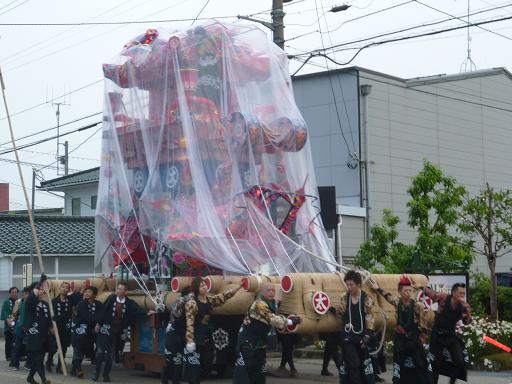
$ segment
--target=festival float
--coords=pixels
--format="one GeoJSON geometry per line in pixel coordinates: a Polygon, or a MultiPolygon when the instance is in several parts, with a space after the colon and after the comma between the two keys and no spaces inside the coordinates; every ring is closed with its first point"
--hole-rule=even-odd
{"type": "MultiPolygon", "coordinates": [[[[266,281],[276,284],[282,314],[299,314],[304,321],[287,332],[313,333],[338,331],[342,325],[328,310],[346,290],[343,281],[343,266],[339,266],[331,252],[320,216],[319,200],[306,124],[294,100],[286,55],[257,27],[240,24],[226,24],[213,21],[186,30],[152,29],[128,42],[116,57],[103,66],[105,90],[100,177],[96,221],[96,262],[110,278],[98,278],[74,284],[96,285],[100,291],[99,300],[113,293],[116,279],[129,280],[131,298],[147,310],[156,309],[159,313],[148,322],[140,322],[132,331],[130,352],[125,354],[124,365],[159,372],[163,364],[163,342],[167,308],[195,275],[204,276],[211,294],[218,293],[242,283],[245,289],[215,311],[212,321],[218,371],[234,361],[234,346],[239,326],[259,287],[266,281]]],[[[382,309],[379,327],[393,323],[394,311],[388,304],[368,290],[382,309]]],[[[396,294],[399,275],[374,275],[380,286],[396,294]]],[[[427,279],[419,274],[413,278],[421,286],[427,279]]]]}

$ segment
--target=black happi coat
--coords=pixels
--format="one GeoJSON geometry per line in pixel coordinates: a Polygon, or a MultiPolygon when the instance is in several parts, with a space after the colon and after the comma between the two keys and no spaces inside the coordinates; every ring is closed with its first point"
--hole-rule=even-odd
{"type": "Polygon", "coordinates": [[[102,311],[102,303],[96,300],[95,300],[90,303],[86,300],[81,300],[76,307],[76,314],[73,319],[72,328],[71,341],[74,348],[83,350],[87,350],[94,341],[94,336],[93,332],[96,324],[98,323],[99,317],[102,311]]]}
{"type": "MultiPolygon", "coordinates": [[[[350,317],[349,313],[354,305],[351,302],[351,297],[349,293],[342,297],[340,311],[342,316],[343,324],[341,335],[342,337],[342,349],[344,350],[346,344],[350,344],[359,345],[365,335],[371,336],[374,340],[374,304],[372,299],[363,290],[360,297],[361,305],[361,316],[353,316],[353,322],[357,324],[355,328],[361,330],[360,334],[351,331],[347,332],[344,327],[350,322],[350,317]],[[362,324],[359,323],[362,319],[362,324]]],[[[361,361],[361,375],[362,383],[367,384],[375,384],[374,372],[368,348],[368,347],[359,350],[361,361]]],[[[344,354],[340,363],[339,374],[340,384],[350,384],[348,363],[344,354]]],[[[359,304],[356,305],[359,309],[359,304]]]]}
{"type": "Polygon", "coordinates": [[[57,325],[61,343],[62,346],[69,346],[71,342],[71,329],[72,323],[73,309],[77,304],[80,299],[80,294],[76,292],[67,297],[65,301],[62,301],[60,295],[53,299],[52,303],[54,311],[54,319],[57,325]]]}
{"type": "MultiPolygon", "coordinates": [[[[458,337],[455,330],[459,319],[466,323],[469,321],[464,316],[467,310],[460,302],[454,310],[451,305],[451,301],[452,295],[448,295],[444,301],[439,303],[439,307],[436,313],[432,330],[430,350],[434,344],[445,346],[451,341],[455,339],[459,345],[465,365],[464,367],[455,367],[451,361],[450,355],[448,351],[443,357],[440,369],[440,375],[449,376],[453,370],[457,370],[457,376],[460,380],[467,381],[467,368],[469,365],[469,355],[463,340],[458,337]]],[[[432,353],[429,358],[433,359],[432,353]]]]}
{"type": "MultiPolygon", "coordinates": [[[[98,347],[106,348],[111,342],[111,336],[113,336],[112,325],[115,315],[116,300],[117,296],[114,294],[107,298],[102,307],[99,315],[98,316],[98,323],[100,324],[100,328],[97,340],[98,347]]],[[[130,326],[136,319],[138,317],[146,316],[146,311],[139,307],[134,301],[127,297],[122,305],[120,333],[127,333],[130,326]]]]}
{"type": "Polygon", "coordinates": [[[25,314],[23,327],[26,329],[26,347],[28,351],[45,351],[48,347],[49,330],[52,326],[50,311],[47,303],[38,299],[32,291],[25,302],[25,314]]]}

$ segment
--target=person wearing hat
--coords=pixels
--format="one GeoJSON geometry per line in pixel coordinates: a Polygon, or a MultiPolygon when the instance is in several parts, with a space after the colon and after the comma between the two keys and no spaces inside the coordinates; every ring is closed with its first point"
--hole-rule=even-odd
{"type": "Polygon", "coordinates": [[[431,384],[432,380],[432,369],[427,357],[423,346],[427,339],[427,328],[423,309],[420,303],[414,300],[413,296],[414,292],[410,278],[404,275],[399,279],[398,290],[400,297],[396,297],[383,289],[375,282],[371,280],[371,285],[372,289],[381,295],[392,305],[396,308],[397,320],[393,341],[393,384],[431,384]]]}

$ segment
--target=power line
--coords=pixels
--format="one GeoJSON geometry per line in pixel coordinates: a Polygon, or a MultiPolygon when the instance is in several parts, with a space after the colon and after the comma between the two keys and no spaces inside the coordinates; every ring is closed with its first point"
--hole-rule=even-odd
{"type": "MultiPolygon", "coordinates": [[[[68,32],[74,29],[76,27],[71,27],[49,37],[42,40],[37,41],[30,45],[6,57],[1,58],[0,62],[4,62],[4,64],[14,60],[18,56],[29,50],[31,54],[35,51],[44,50],[49,49],[45,46],[56,44],[53,40],[59,37],[64,37],[60,40],[65,40],[70,38],[76,35],[76,33],[69,34],[68,32]]],[[[106,10],[89,18],[83,21],[86,22],[93,20],[106,14],[133,0],[126,0],[121,3],[106,10]]],[[[147,3],[152,0],[150,0],[140,3],[133,7],[127,9],[123,11],[117,13],[117,15],[125,13],[133,9],[143,5],[147,3]]],[[[82,33],[85,31],[81,28],[77,33],[82,33]]]]}
{"type": "Polygon", "coordinates": [[[105,25],[119,25],[142,24],[147,24],[149,23],[154,24],[158,23],[181,22],[196,21],[200,20],[223,19],[230,19],[237,18],[239,15],[232,15],[228,16],[217,16],[198,18],[165,19],[155,20],[141,20],[119,21],[97,22],[81,22],[71,23],[73,22],[61,23],[0,23],[0,26],[16,26],[18,27],[31,26],[81,26],[98,25],[96,26],[105,25]]]}
{"type": "MultiPolygon", "coordinates": [[[[100,127],[84,140],[75,147],[70,151],[69,151],[68,155],[74,152],[87,142],[99,132],[102,128],[102,126],[100,126],[100,127]]],[[[47,165],[40,168],[40,170],[53,166],[53,164],[57,163],[60,159],[58,159],[53,162],[47,165]]]]}
{"type": "Polygon", "coordinates": [[[1,7],[0,6],[0,11],[8,7],[12,4],[17,2],[18,1],[20,0],[14,0],[5,5],[1,7]]]}
{"type": "MultiPolygon", "coordinates": [[[[345,21],[340,24],[333,30],[328,29],[329,32],[335,32],[345,24],[349,23],[350,22],[358,20],[380,13],[393,9],[409,4],[414,2],[414,0],[409,0],[404,2],[385,8],[357,17],[345,21]]],[[[328,32],[323,32],[326,33],[328,32]]]]}
{"type": "MultiPolygon", "coordinates": [[[[472,25],[471,24],[468,20],[465,20],[460,17],[458,17],[446,12],[434,7],[433,7],[418,0],[414,0],[415,2],[424,6],[428,8],[436,11],[445,15],[447,15],[452,17],[463,22],[468,26],[472,25]]],[[[504,38],[508,40],[512,40],[512,38],[508,36],[499,33],[488,29],[484,27],[477,25],[477,28],[479,28],[485,31],[496,35],[504,38]]]]}
{"type": "MultiPolygon", "coordinates": [[[[315,57],[324,57],[335,64],[342,66],[350,64],[364,49],[389,43],[394,42],[408,40],[426,36],[441,34],[469,27],[504,21],[512,19],[512,16],[508,16],[500,18],[471,23],[467,26],[460,26],[439,30],[424,33],[415,35],[399,37],[397,38],[374,42],[371,43],[358,48],[348,48],[352,50],[356,49],[357,51],[348,61],[341,63],[325,54],[320,52],[346,45],[346,43],[339,44],[326,48],[318,49],[310,52],[310,55],[296,71],[292,76],[295,76],[304,66],[310,60],[315,57]]],[[[290,57],[294,59],[294,55],[290,57]]],[[[295,56],[300,56],[300,54],[295,56]]]]}
{"type": "Polygon", "coordinates": [[[200,18],[199,17],[209,3],[210,1],[211,0],[206,0],[205,4],[203,6],[198,13],[194,19],[191,24],[191,26],[193,26],[195,22],[196,21],[200,18]]]}
{"type": "MultiPolygon", "coordinates": [[[[39,167],[44,165],[42,164],[24,161],[20,161],[20,164],[26,166],[35,167],[39,167]]],[[[18,163],[15,161],[17,160],[2,158],[0,158],[0,162],[4,162],[14,164],[18,163]]],[[[58,170],[58,168],[50,165],[49,168],[56,170],[58,170]]],[[[77,172],[80,170],[71,169],[73,170],[71,171],[77,172]]]]}
{"type": "MultiPolygon", "coordinates": [[[[452,16],[449,18],[420,24],[388,32],[382,33],[368,37],[358,39],[343,43],[327,48],[328,49],[345,46],[360,42],[371,40],[376,38],[383,37],[424,27],[427,27],[440,24],[457,19],[457,16],[452,16]]],[[[499,6],[498,7],[482,9],[474,12],[469,15],[472,16],[508,7],[512,7],[512,3],[507,4],[499,6]]],[[[324,49],[318,49],[313,51],[307,52],[310,53],[318,51],[322,51],[324,49]]]]}
{"type": "MultiPolygon", "coordinates": [[[[34,133],[26,135],[16,139],[16,143],[17,142],[24,139],[38,135],[42,133],[57,129],[61,127],[92,117],[102,114],[102,112],[98,112],[93,114],[92,114],[64,123],[60,124],[59,126],[55,126],[50,128],[44,129],[34,133]]],[[[7,145],[11,145],[13,144],[9,141],[10,142],[5,142],[0,144],[0,147],[7,145]]]]}
{"type": "MultiPolygon", "coordinates": [[[[29,111],[45,105],[50,103],[56,100],[58,100],[64,97],[80,91],[89,87],[97,84],[104,81],[102,80],[104,79],[100,79],[98,80],[75,89],[67,92],[59,96],[55,97],[48,101],[43,102],[13,113],[9,116],[11,117],[16,116],[29,111]]],[[[0,121],[5,120],[8,118],[6,116],[0,118],[0,121]]]]}
{"type": "MultiPolygon", "coordinates": [[[[423,23],[403,28],[396,30],[375,35],[365,38],[361,38],[348,43],[344,43],[343,45],[349,45],[357,42],[361,42],[370,40],[378,37],[382,37],[391,35],[416,29],[445,23],[450,21],[460,19],[456,16],[451,16],[450,18],[423,23]]],[[[512,7],[512,3],[508,3],[503,5],[495,6],[491,8],[484,8],[469,14],[469,16],[472,16],[501,9],[505,8],[512,7]]],[[[318,32],[322,34],[330,34],[331,32],[335,32],[338,28],[335,30],[319,31],[318,29],[293,37],[285,41],[290,41],[318,32]]],[[[357,20],[373,14],[364,15],[357,18],[346,21],[342,25],[354,20],[357,20]]],[[[412,0],[401,4],[407,4],[415,0],[412,0]]],[[[393,7],[383,9],[385,10],[392,9],[393,7]]]]}
{"type": "MultiPolygon", "coordinates": [[[[73,133],[80,132],[87,130],[96,126],[102,123],[100,120],[99,122],[93,123],[89,125],[70,131],[54,136],[39,140],[38,141],[22,145],[17,147],[17,149],[23,149],[43,143],[52,140],[56,139],[57,137],[61,137],[66,136],[73,133]]],[[[2,155],[14,152],[14,149],[8,149],[10,150],[5,150],[0,152],[0,155],[2,155]]]]}
{"type": "MultiPolygon", "coordinates": [[[[343,139],[347,147],[348,153],[355,153],[356,149],[349,118],[348,113],[346,117],[349,124],[349,128],[351,135],[353,150],[351,150],[349,146],[343,130],[340,115],[338,108],[336,96],[332,82],[332,79],[330,70],[326,59],[326,64],[328,69],[327,72],[327,76],[329,81],[331,92],[334,102],[335,109],[339,128],[343,139]]],[[[315,7],[317,8],[316,12],[317,16],[317,20],[319,29],[321,30],[321,24],[320,19],[321,17],[318,10],[317,4],[317,0],[315,0],[315,7]]],[[[323,36],[320,35],[322,46],[324,46],[323,36]]],[[[346,111],[346,105],[344,97],[343,100],[346,111]]]]}
{"type": "MultiPolygon", "coordinates": [[[[0,16],[5,14],[21,6],[31,0],[26,0],[24,1],[19,4],[18,4],[15,6],[1,13],[0,12],[0,16]]],[[[8,4],[10,4],[14,3],[12,2],[10,3],[8,4]]]]}
{"type": "MultiPolygon", "coordinates": [[[[51,52],[48,52],[43,55],[14,67],[9,68],[3,72],[8,72],[25,66],[33,63],[40,60],[77,46],[92,40],[99,37],[103,37],[107,34],[122,28],[130,24],[123,24],[107,31],[102,32],[80,41],[76,41],[69,45],[51,52]]],[[[156,14],[159,14],[164,11],[177,6],[181,4],[186,2],[188,0],[183,0],[177,3],[176,3],[152,13],[146,15],[142,17],[152,16],[156,14]]],[[[140,23],[140,20],[135,21],[140,23]]]]}
{"type": "MultiPolygon", "coordinates": [[[[23,152],[36,154],[40,155],[55,156],[55,153],[51,153],[47,152],[37,151],[26,149],[23,150],[23,152]]],[[[98,159],[85,157],[77,156],[69,156],[70,158],[79,160],[92,161],[101,161],[98,159]]]]}

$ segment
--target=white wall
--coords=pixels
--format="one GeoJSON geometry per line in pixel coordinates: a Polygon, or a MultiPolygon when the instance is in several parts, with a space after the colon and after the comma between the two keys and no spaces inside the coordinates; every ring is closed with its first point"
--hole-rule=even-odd
{"type": "Polygon", "coordinates": [[[7,290],[12,286],[12,262],[10,257],[5,255],[0,254],[0,291],[7,290]]]}
{"type": "Polygon", "coordinates": [[[95,216],[95,210],[90,209],[91,200],[91,196],[97,196],[98,190],[98,184],[97,183],[93,184],[87,184],[82,186],[66,188],[65,195],[65,206],[64,213],[67,217],[72,215],[72,198],[80,198],[82,203],[81,206],[81,216],[95,216]]]}

